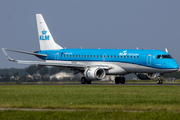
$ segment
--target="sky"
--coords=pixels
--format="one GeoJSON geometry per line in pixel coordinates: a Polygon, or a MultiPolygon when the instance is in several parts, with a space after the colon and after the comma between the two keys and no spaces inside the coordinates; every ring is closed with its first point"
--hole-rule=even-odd
{"type": "MultiPolygon", "coordinates": [[[[70,48],[89,48],[122,49],[136,49],[137,46],[140,49],[154,49],[163,50],[167,48],[172,57],[180,64],[179,45],[180,47],[180,0],[108,0],[28,0],[0,0],[0,48],[6,48],[31,52],[39,50],[39,45],[35,14],[42,14],[56,43],[63,47],[70,48]]],[[[5,68],[24,68],[30,65],[22,65],[15,62],[11,62],[7,60],[1,49],[0,54],[1,57],[0,62],[0,69],[5,68]]],[[[41,60],[34,56],[22,54],[23,53],[8,52],[9,56],[14,59],[21,60],[41,60]]]]}

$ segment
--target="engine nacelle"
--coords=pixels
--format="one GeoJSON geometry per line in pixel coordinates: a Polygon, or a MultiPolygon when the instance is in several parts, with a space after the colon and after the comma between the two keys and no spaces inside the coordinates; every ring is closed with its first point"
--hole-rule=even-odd
{"type": "Polygon", "coordinates": [[[91,67],[93,68],[87,68],[84,73],[84,77],[85,75],[86,79],[93,80],[103,80],[101,79],[105,78],[106,74],[105,70],[101,68],[95,67],[91,67]]]}
{"type": "Polygon", "coordinates": [[[154,79],[156,77],[156,73],[136,73],[137,77],[142,80],[147,80],[154,79]]]}

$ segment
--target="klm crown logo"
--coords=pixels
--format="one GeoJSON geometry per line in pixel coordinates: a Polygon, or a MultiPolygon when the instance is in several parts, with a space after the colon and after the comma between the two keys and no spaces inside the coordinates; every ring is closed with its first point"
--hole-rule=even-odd
{"type": "Polygon", "coordinates": [[[49,40],[49,37],[51,36],[47,35],[46,36],[47,31],[45,31],[45,28],[42,32],[42,35],[40,35],[40,40],[49,40]]]}

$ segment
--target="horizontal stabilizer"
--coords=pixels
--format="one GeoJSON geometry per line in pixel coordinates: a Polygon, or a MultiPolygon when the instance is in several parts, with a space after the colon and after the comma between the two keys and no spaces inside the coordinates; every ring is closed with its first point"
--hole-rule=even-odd
{"type": "MultiPolygon", "coordinates": [[[[46,57],[48,55],[43,54],[33,53],[24,51],[14,50],[10,49],[2,48],[3,51],[7,50],[10,51],[22,53],[27,54],[33,55],[46,57]]],[[[6,54],[7,54],[7,53],[6,52],[6,54]]]]}

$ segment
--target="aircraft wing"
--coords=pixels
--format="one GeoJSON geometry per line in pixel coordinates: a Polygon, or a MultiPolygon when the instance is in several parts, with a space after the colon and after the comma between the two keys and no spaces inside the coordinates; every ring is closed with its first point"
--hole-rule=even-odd
{"type": "MultiPolygon", "coordinates": [[[[43,56],[46,57],[48,55],[42,54],[34,53],[23,51],[15,50],[3,48],[2,49],[5,54],[5,50],[16,52],[28,54],[33,55],[43,56]]],[[[6,54],[7,54],[7,53],[6,52],[6,54]]]]}
{"type": "MultiPolygon", "coordinates": [[[[111,69],[111,67],[107,65],[92,65],[81,63],[75,63],[71,61],[55,61],[51,60],[41,61],[33,61],[19,60],[15,60],[10,57],[9,56],[6,52],[5,50],[9,50],[11,51],[23,53],[22,51],[13,50],[7,49],[2,48],[3,51],[5,55],[9,61],[16,62],[20,64],[29,64],[33,65],[46,66],[52,66],[63,67],[78,68],[85,68],[83,69],[90,67],[99,67],[105,69],[111,69]]],[[[26,54],[29,54],[27,51],[26,54]]]]}

